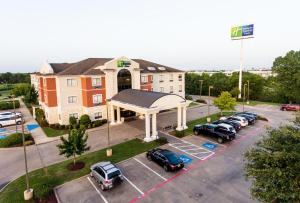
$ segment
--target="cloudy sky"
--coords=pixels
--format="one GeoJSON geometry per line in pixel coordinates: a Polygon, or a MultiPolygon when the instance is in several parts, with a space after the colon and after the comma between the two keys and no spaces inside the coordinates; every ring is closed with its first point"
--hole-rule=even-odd
{"type": "Polygon", "coordinates": [[[232,25],[255,23],[255,38],[244,41],[244,67],[270,68],[275,57],[285,54],[288,50],[300,50],[300,28],[299,24],[300,14],[300,1],[254,0],[249,1],[235,0],[212,0],[208,1],[200,0],[119,0],[106,1],[102,0],[53,0],[49,1],[31,0],[3,0],[0,4],[0,72],[24,72],[37,70],[44,61],[55,62],[74,62],[90,57],[110,57],[127,56],[131,58],[141,58],[184,70],[195,69],[236,69],[239,65],[240,41],[231,41],[230,36],[230,29],[232,25]]]}

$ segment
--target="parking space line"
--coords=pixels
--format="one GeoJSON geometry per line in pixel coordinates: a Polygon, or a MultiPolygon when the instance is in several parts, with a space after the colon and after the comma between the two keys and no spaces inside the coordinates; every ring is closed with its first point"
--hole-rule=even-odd
{"type": "Polygon", "coordinates": [[[144,195],[144,193],[135,185],[126,177],[125,177],[123,173],[123,176],[125,179],[126,180],[138,191],[141,195],[144,195]]]}
{"type": "Polygon", "coordinates": [[[190,154],[203,154],[212,153],[210,152],[197,152],[193,153],[190,154]]]}
{"type": "Polygon", "coordinates": [[[148,169],[154,173],[158,176],[165,181],[168,180],[162,176],[152,169],[145,164],[143,163],[139,160],[135,158],[132,158],[148,169]]]}
{"type": "Polygon", "coordinates": [[[104,196],[103,196],[95,185],[88,176],[87,178],[96,191],[105,203],[109,203],[108,202],[104,196]]]}
{"type": "Polygon", "coordinates": [[[224,147],[228,147],[226,145],[222,144],[212,141],[209,139],[208,139],[198,136],[200,139],[213,143],[224,147]]]}

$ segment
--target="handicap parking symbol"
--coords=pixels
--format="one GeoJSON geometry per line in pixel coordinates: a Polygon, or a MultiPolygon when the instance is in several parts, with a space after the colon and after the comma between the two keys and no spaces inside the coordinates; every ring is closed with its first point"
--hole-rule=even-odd
{"type": "Polygon", "coordinates": [[[207,142],[202,145],[202,146],[210,150],[212,150],[216,148],[217,146],[218,145],[208,142],[207,142]]]}
{"type": "Polygon", "coordinates": [[[41,127],[37,124],[29,124],[25,127],[27,127],[28,131],[31,131],[35,129],[41,127]]]}
{"type": "Polygon", "coordinates": [[[180,155],[179,158],[184,162],[182,163],[187,164],[191,162],[192,160],[193,159],[185,155],[180,155]]]}

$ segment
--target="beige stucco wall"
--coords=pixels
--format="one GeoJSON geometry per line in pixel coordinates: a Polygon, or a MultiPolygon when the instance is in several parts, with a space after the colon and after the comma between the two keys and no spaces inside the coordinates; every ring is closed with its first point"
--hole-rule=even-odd
{"type": "Polygon", "coordinates": [[[177,94],[183,97],[185,96],[185,80],[184,76],[185,76],[183,72],[179,73],[177,72],[173,72],[175,73],[157,73],[153,74],[153,91],[161,92],[160,91],[160,87],[163,87],[164,89],[164,93],[170,93],[170,86],[173,86],[173,94],[177,94]],[[160,75],[164,75],[164,81],[162,82],[160,82],[160,75]],[[178,77],[181,73],[182,77],[182,81],[180,81],[179,82],[178,77]],[[170,82],[170,75],[173,74],[173,82],[170,82]],[[179,92],[179,85],[182,85],[182,92],[179,92]]]}

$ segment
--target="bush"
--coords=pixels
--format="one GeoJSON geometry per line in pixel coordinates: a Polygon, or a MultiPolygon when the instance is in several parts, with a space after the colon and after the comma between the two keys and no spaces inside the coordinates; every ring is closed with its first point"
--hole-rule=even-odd
{"type": "Polygon", "coordinates": [[[156,140],[154,141],[160,144],[161,145],[169,143],[168,142],[167,138],[163,137],[160,137],[156,140]]]}
{"type": "Polygon", "coordinates": [[[97,120],[93,122],[93,127],[98,127],[102,125],[103,123],[103,121],[101,120],[97,120]]]}
{"type": "Polygon", "coordinates": [[[258,120],[267,121],[269,120],[265,117],[259,115],[258,118],[258,120]]]}
{"type": "MultiPolygon", "coordinates": [[[[4,110],[13,109],[14,107],[13,101],[1,101],[0,104],[0,110],[4,110]]],[[[20,104],[18,100],[15,100],[15,108],[19,108],[20,106],[20,104]]]]}
{"type": "Polygon", "coordinates": [[[60,125],[60,130],[66,129],[65,125],[60,125]]]}
{"type": "MultiPolygon", "coordinates": [[[[21,145],[23,141],[22,138],[22,134],[20,133],[16,133],[12,134],[8,136],[4,139],[1,139],[0,142],[0,148],[12,147],[13,146],[21,145]]],[[[31,134],[25,134],[25,141],[32,141],[33,143],[33,139],[31,135],[31,134]]]]}
{"type": "Polygon", "coordinates": [[[207,104],[206,100],[202,99],[197,99],[196,102],[201,103],[207,104]]]}
{"type": "Polygon", "coordinates": [[[69,119],[69,123],[72,127],[73,126],[77,124],[77,119],[75,117],[71,116],[69,119]]]}
{"type": "Polygon", "coordinates": [[[185,134],[184,130],[180,131],[175,130],[175,136],[179,138],[181,138],[185,136],[185,134]]]}
{"type": "Polygon", "coordinates": [[[187,100],[193,100],[192,96],[188,95],[186,95],[185,98],[187,100]]]}
{"type": "Polygon", "coordinates": [[[44,119],[45,121],[45,114],[43,110],[39,108],[38,107],[35,111],[35,114],[37,122],[38,122],[41,126],[44,119]]]}
{"type": "Polygon", "coordinates": [[[41,127],[48,127],[49,125],[47,121],[47,120],[44,119],[39,122],[39,123],[41,127]]]}
{"type": "Polygon", "coordinates": [[[79,120],[80,125],[84,125],[86,128],[91,122],[91,120],[89,116],[90,115],[84,114],[80,117],[80,122],[79,120]]]}
{"type": "Polygon", "coordinates": [[[101,120],[102,124],[102,125],[107,123],[107,119],[103,119],[101,120]]]}
{"type": "Polygon", "coordinates": [[[34,196],[40,200],[41,200],[46,197],[52,194],[53,193],[53,189],[56,183],[56,180],[52,178],[48,177],[47,177],[45,182],[42,183],[38,182],[37,183],[32,185],[33,188],[38,188],[40,189],[36,190],[35,189],[34,196]]]}

